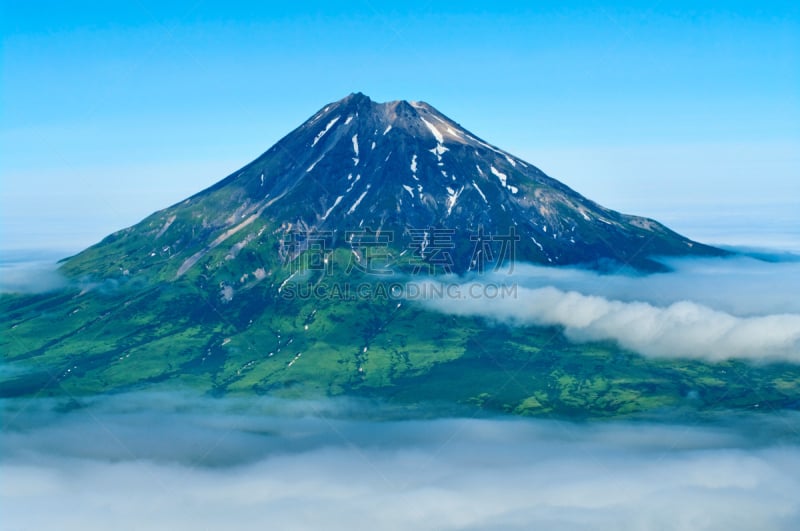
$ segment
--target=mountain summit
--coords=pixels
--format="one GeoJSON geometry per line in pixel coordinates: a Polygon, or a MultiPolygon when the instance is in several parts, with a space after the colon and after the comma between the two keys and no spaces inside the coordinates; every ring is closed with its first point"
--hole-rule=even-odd
{"type": "MultiPolygon", "coordinates": [[[[668,255],[719,254],[723,252],[692,241],[650,219],[622,214],[596,204],[526,162],[486,142],[425,102],[393,101],[380,104],[357,92],[326,106],[252,162],[206,190],[106,239],[66,267],[76,273],[106,276],[123,271],[165,268],[180,278],[209,256],[213,248],[234,246],[233,260],[243,248],[257,249],[266,229],[282,242],[290,231],[325,234],[331,248],[351,245],[347,235],[361,230],[385,235],[398,254],[417,245],[417,257],[427,260],[446,251],[448,271],[465,272],[475,268],[478,239],[507,238],[513,242],[515,260],[552,265],[578,264],[598,268],[624,265],[645,271],[664,268],[652,257],[668,255]],[[446,243],[436,246],[436,235],[446,243]]],[[[285,259],[290,250],[279,248],[285,259]]]]}
{"type": "MultiPolygon", "coordinates": [[[[510,304],[529,305],[528,295],[517,292],[513,276],[494,275],[468,284],[453,276],[413,277],[417,274],[479,272],[505,258],[541,263],[656,269],[658,255],[723,253],[689,240],[648,219],[620,214],[597,205],[524,161],[484,141],[426,103],[400,101],[378,104],[361,94],[353,94],[325,107],[255,160],[213,186],[112,235],[62,263],[61,270],[69,280],[62,289],[38,294],[0,294],[0,364],[11,363],[15,370],[0,373],[0,397],[52,395],[78,397],[138,389],[195,390],[215,396],[230,394],[312,398],[347,395],[410,405],[412,411],[426,403],[529,415],[612,416],[687,406],[687,390],[702,390],[692,407],[763,404],[765,410],[796,403],[796,395],[772,382],[798,380],[794,369],[644,358],[609,342],[574,345],[556,329],[524,325],[500,328],[485,319],[439,312],[425,302],[446,286],[448,304],[510,297],[510,304]]],[[[64,407],[81,407],[76,399],[64,407]]]]}

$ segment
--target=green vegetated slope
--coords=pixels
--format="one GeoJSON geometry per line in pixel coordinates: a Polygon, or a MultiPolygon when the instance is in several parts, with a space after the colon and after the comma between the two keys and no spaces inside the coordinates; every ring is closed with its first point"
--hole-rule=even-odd
{"type": "Polygon", "coordinates": [[[289,397],[364,396],[410,406],[435,403],[522,414],[579,417],[611,417],[672,408],[796,408],[800,397],[798,365],[760,365],[648,359],[609,344],[570,344],[558,329],[500,326],[475,318],[458,318],[428,310],[420,301],[393,296],[392,285],[401,286],[417,270],[434,274],[443,249],[451,254],[454,273],[473,271],[476,247],[483,258],[513,248],[516,259],[549,265],[589,264],[604,271],[624,265],[644,271],[665,269],[650,256],[722,256],[728,253],[687,239],[653,220],[618,213],[594,203],[531,165],[487,143],[425,103],[400,101],[380,104],[358,93],[326,106],[249,164],[209,188],[108,237],[61,264],[71,287],[41,295],[0,295],[0,396],[77,396],[151,388],[188,388],[218,396],[260,394],[289,397]],[[389,239],[385,249],[369,247],[370,227],[389,239]],[[396,276],[378,275],[387,268],[396,276]],[[433,229],[445,230],[444,241],[433,229]]]}
{"type": "MultiPolygon", "coordinates": [[[[430,403],[451,404],[528,415],[553,415],[569,417],[615,417],[672,408],[709,409],[725,408],[770,410],[797,407],[800,396],[800,367],[788,364],[755,365],[734,361],[713,364],[684,360],[648,359],[610,344],[570,344],[558,329],[496,325],[477,318],[459,318],[426,310],[420,302],[392,297],[391,287],[403,285],[399,277],[384,278],[346,270],[351,252],[341,249],[330,255],[330,272],[299,270],[263,258],[271,254],[247,250],[235,260],[225,260],[229,249],[212,251],[184,275],[175,279],[175,265],[166,256],[133,276],[120,273],[97,283],[85,278],[77,287],[47,294],[1,297],[3,362],[17,368],[0,385],[2,396],[62,395],[75,396],[149,388],[191,388],[217,396],[263,394],[285,397],[368,396],[411,406],[430,403]]],[[[80,270],[80,260],[92,260],[91,252],[69,262],[67,269],[80,270]]]]}

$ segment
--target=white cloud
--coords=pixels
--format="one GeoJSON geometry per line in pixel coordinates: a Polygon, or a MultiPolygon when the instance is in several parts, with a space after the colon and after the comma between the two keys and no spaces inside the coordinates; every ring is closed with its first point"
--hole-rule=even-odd
{"type": "MultiPolygon", "coordinates": [[[[800,255],[773,255],[767,257],[774,261],[769,262],[745,256],[717,258],[664,259],[673,270],[669,273],[645,275],[609,275],[572,267],[558,268],[519,264],[515,267],[513,281],[530,288],[552,286],[567,291],[573,290],[586,294],[627,301],[642,301],[661,306],[688,300],[738,316],[752,316],[776,313],[800,313],[800,298],[794,295],[800,291],[800,255]]],[[[509,281],[506,275],[495,275],[490,281],[509,281]]]]}
{"type": "MultiPolygon", "coordinates": [[[[475,298],[463,295],[459,298],[431,298],[425,301],[427,307],[450,314],[480,316],[517,325],[556,326],[563,327],[566,337],[575,342],[614,340],[621,346],[647,356],[693,358],[714,361],[733,358],[756,360],[783,360],[800,363],[800,314],[784,314],[753,317],[738,317],[688,301],[677,302],[665,307],[659,307],[643,302],[625,302],[548,287],[533,289],[519,287],[513,297],[475,298]]],[[[475,289],[476,284],[463,284],[458,291],[463,294],[478,293],[483,289],[475,289]]]]}
{"type": "MultiPolygon", "coordinates": [[[[482,316],[496,321],[518,325],[555,326],[563,327],[566,337],[575,342],[613,340],[623,347],[647,356],[689,358],[717,361],[725,359],[774,360],[800,362],[800,303],[796,296],[800,289],[800,266],[798,262],[766,263],[747,258],[674,261],[678,270],[673,273],[646,276],[604,275],[577,269],[558,269],[520,265],[513,276],[495,275],[483,280],[460,283],[445,296],[421,297],[428,308],[456,315],[482,316]],[[485,296],[484,286],[497,283],[518,287],[508,296],[485,296]]],[[[442,292],[433,288],[439,281],[427,280],[413,284],[424,294],[442,292]]]]}
{"type": "Polygon", "coordinates": [[[57,265],[51,261],[35,261],[25,262],[0,262],[0,293],[41,293],[56,290],[68,286],[67,279],[57,271],[57,265]]]}
{"type": "Polygon", "coordinates": [[[164,396],[127,395],[64,414],[29,407],[4,429],[0,490],[4,526],[15,529],[258,529],[539,529],[702,530],[796,529],[800,522],[800,447],[797,440],[798,415],[729,418],[721,424],[698,426],[640,423],[579,424],[518,419],[359,420],[340,416],[345,411],[382,415],[363,404],[310,403],[287,411],[275,401],[203,401],[164,396]],[[323,417],[300,413],[326,410],[323,417]]]}

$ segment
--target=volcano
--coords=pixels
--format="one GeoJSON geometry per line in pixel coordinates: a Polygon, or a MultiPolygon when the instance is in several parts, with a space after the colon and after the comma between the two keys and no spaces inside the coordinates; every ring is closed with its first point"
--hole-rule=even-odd
{"type": "Polygon", "coordinates": [[[48,293],[0,295],[1,361],[18,366],[0,384],[0,396],[56,395],[73,397],[151,387],[188,388],[215,395],[246,394],[296,397],[354,395],[409,402],[430,401],[527,414],[617,415],[683,403],[687,390],[727,373],[738,375],[715,401],[754,395],[764,405],[772,392],[777,407],[789,399],[764,383],[771,369],[739,365],[725,369],[703,362],[647,359],[609,343],[574,345],[557,328],[503,327],[479,318],[449,316],[394,292],[415,275],[462,279],[517,262],[644,272],[664,270],[660,256],[714,256],[726,253],[683,237],[651,219],[622,214],[596,204],[525,161],[485,141],[426,103],[401,101],[377,103],[358,92],[326,106],[253,161],[207,189],[110,236],[59,264],[68,286],[48,293]],[[590,394],[580,384],[592,381],[590,394]]]}
{"type": "Polygon", "coordinates": [[[161,275],[167,270],[177,279],[191,270],[218,247],[233,247],[235,256],[244,248],[255,248],[265,226],[273,235],[300,233],[325,235],[326,247],[352,246],[347,234],[383,234],[397,254],[405,250],[450,272],[464,273],[481,265],[477,240],[511,238],[515,260],[548,265],[575,265],[611,269],[623,266],[649,271],[665,269],[657,260],[659,256],[724,254],[719,250],[692,241],[647,218],[621,214],[594,203],[532,165],[484,141],[426,103],[401,101],[377,103],[359,92],[326,106],[248,165],[200,193],[110,237],[65,265],[71,273],[106,277],[126,270],[129,274],[158,270],[161,275]]]}

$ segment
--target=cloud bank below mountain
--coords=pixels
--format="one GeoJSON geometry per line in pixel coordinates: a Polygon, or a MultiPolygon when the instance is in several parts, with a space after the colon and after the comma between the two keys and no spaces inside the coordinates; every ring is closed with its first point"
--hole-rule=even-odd
{"type": "Polygon", "coordinates": [[[57,265],[52,261],[27,261],[13,262],[0,259],[0,294],[11,293],[19,293],[32,294],[53,291],[67,287],[69,283],[67,279],[57,271],[57,265]]]}
{"type": "Polygon", "coordinates": [[[173,395],[123,395],[63,413],[35,405],[5,402],[10,421],[4,431],[0,471],[4,525],[16,529],[209,529],[379,529],[626,529],[703,530],[796,529],[800,522],[800,452],[797,415],[728,418],[725,422],[697,426],[645,423],[574,424],[566,422],[517,419],[354,420],[349,413],[365,414],[366,404],[342,402],[284,403],[261,399],[248,401],[200,399],[173,395]]]}
{"type": "MultiPolygon", "coordinates": [[[[576,342],[615,340],[620,346],[651,357],[687,358],[714,361],[729,359],[800,362],[800,303],[793,294],[800,291],[800,265],[796,262],[766,263],[746,258],[675,261],[677,269],[674,273],[646,276],[605,275],[574,269],[558,269],[522,266],[511,276],[495,275],[487,279],[460,283],[452,292],[459,296],[427,297],[423,302],[428,308],[455,315],[485,317],[491,320],[516,326],[534,325],[562,327],[567,338],[576,342]],[[485,296],[489,284],[516,286],[516,290],[507,296],[485,296]]],[[[427,280],[418,283],[421,293],[442,293],[435,285],[442,280],[427,280]]]]}

